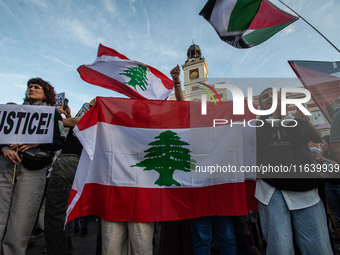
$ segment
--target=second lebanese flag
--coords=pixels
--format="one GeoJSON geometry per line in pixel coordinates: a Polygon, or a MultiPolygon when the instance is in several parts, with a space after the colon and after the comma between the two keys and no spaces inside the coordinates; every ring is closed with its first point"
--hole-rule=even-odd
{"type": "Polygon", "coordinates": [[[173,82],[165,75],[156,69],[140,62],[130,60],[127,57],[112,49],[104,46],[100,44],[98,50],[97,58],[93,64],[80,66],[77,70],[83,80],[89,83],[116,91],[134,99],[158,99],[162,100],[167,99],[173,89],[173,82]]]}
{"type": "Polygon", "coordinates": [[[232,102],[226,102],[222,105],[207,104],[208,115],[201,115],[201,102],[118,99],[97,97],[97,107],[91,109],[79,122],[74,130],[84,147],[71,192],[67,214],[67,221],[80,216],[97,215],[101,218],[110,221],[133,221],[140,222],[177,220],[212,215],[245,215],[249,209],[255,209],[257,204],[254,194],[255,176],[241,171],[242,167],[256,165],[255,128],[248,125],[246,121],[256,118],[250,112],[236,116],[232,116],[232,102]],[[227,125],[213,126],[214,119],[229,121],[227,125]],[[217,171],[223,172],[216,176],[217,171]]]}

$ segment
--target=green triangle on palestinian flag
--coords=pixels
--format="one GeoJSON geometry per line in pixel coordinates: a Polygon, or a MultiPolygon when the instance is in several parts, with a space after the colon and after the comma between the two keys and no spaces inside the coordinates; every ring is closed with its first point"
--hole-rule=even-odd
{"type": "Polygon", "coordinates": [[[267,0],[239,0],[235,1],[227,0],[209,0],[200,13],[215,29],[222,40],[237,48],[249,48],[258,45],[267,40],[272,36],[297,20],[298,18],[281,10],[267,0]]]}

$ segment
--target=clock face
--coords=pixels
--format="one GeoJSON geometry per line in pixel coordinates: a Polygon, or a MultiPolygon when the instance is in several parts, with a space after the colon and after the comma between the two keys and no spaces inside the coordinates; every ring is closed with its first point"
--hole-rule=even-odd
{"type": "Polygon", "coordinates": [[[198,78],[199,75],[198,70],[194,70],[190,72],[190,77],[191,79],[198,78]]]}

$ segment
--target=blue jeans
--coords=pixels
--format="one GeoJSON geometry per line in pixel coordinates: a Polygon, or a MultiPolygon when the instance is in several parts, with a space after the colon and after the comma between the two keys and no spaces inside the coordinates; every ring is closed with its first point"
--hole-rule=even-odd
{"type": "Polygon", "coordinates": [[[294,254],[293,239],[293,228],[294,230],[295,238],[298,246],[303,255],[316,254],[328,255],[333,254],[330,243],[325,212],[322,202],[320,200],[317,204],[310,207],[297,210],[289,210],[287,206],[284,198],[280,190],[275,190],[269,204],[265,205],[260,202],[258,203],[258,207],[262,230],[264,238],[267,242],[267,246],[266,255],[287,255],[294,254]]]}
{"type": "Polygon", "coordinates": [[[233,220],[231,216],[208,216],[192,219],[190,219],[190,223],[192,234],[194,253],[196,255],[205,255],[210,254],[210,245],[212,238],[212,232],[213,232],[218,242],[219,252],[221,255],[225,254],[232,255],[236,255],[236,248],[234,230],[233,224],[233,220]]]}
{"type": "Polygon", "coordinates": [[[340,223],[340,184],[335,184],[327,182],[326,181],[325,189],[326,199],[330,209],[332,213],[340,223]]]}

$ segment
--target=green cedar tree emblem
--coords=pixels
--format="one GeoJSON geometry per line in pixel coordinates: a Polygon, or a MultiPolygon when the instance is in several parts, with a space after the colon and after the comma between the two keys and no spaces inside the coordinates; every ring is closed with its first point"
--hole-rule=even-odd
{"type": "Polygon", "coordinates": [[[158,136],[155,137],[156,140],[148,144],[148,145],[152,146],[143,152],[148,153],[144,156],[144,160],[130,167],[144,167],[143,171],[147,171],[154,170],[159,173],[159,177],[154,184],[161,186],[168,186],[175,185],[180,186],[180,183],[173,179],[173,174],[175,170],[180,170],[186,172],[190,172],[195,166],[195,161],[190,154],[189,149],[182,147],[190,144],[180,140],[181,138],[173,131],[168,130],[163,132],[158,136]]]}
{"type": "Polygon", "coordinates": [[[142,65],[138,65],[137,67],[130,67],[126,70],[123,71],[123,73],[119,73],[119,75],[124,75],[132,79],[128,82],[124,84],[132,86],[137,92],[137,90],[136,86],[139,86],[142,91],[146,91],[147,89],[146,85],[147,86],[148,85],[147,80],[146,73],[147,67],[142,65]]]}

